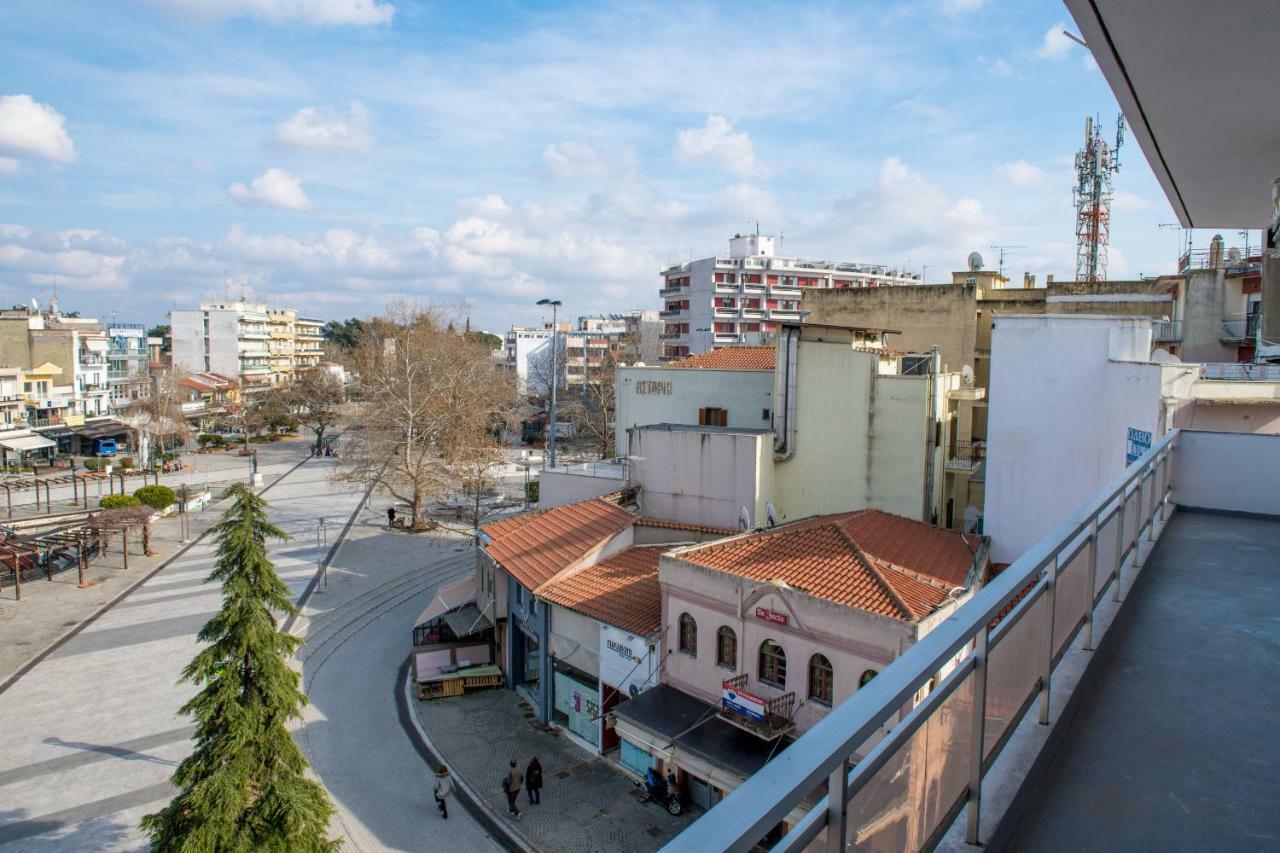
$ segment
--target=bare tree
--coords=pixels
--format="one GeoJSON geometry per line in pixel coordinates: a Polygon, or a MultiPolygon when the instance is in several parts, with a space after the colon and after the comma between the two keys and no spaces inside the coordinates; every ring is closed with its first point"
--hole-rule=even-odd
{"type": "Polygon", "coordinates": [[[412,526],[425,526],[427,503],[451,490],[457,478],[455,463],[463,449],[482,446],[493,424],[505,422],[516,401],[509,377],[493,368],[487,348],[450,329],[446,318],[438,311],[403,303],[392,306],[387,315],[367,321],[352,356],[361,378],[361,394],[344,419],[348,425],[338,475],[353,482],[384,487],[393,497],[409,506],[412,526]]]}
{"type": "MultiPolygon", "coordinates": [[[[150,396],[133,401],[123,412],[124,418],[152,447],[162,448],[175,445],[185,445],[190,442],[193,432],[185,417],[182,407],[184,393],[181,384],[182,374],[176,369],[170,369],[154,377],[150,396]]],[[[145,466],[148,460],[140,459],[139,464],[145,466]]],[[[141,445],[138,449],[139,455],[145,451],[141,445]]]]}
{"type": "Polygon", "coordinates": [[[337,422],[346,397],[342,382],[330,371],[324,368],[314,368],[300,373],[285,390],[285,398],[302,422],[311,427],[316,436],[314,450],[318,455],[323,448],[325,433],[337,422]]]}

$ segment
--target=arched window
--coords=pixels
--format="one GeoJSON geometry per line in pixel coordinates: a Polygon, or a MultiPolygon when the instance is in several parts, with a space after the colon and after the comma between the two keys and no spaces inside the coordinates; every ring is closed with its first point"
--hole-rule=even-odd
{"type": "Polygon", "coordinates": [[[717,632],[717,647],[716,664],[731,669],[737,669],[737,644],[736,635],[732,628],[722,625],[717,632]]]}
{"type": "Polygon", "coordinates": [[[858,686],[860,688],[864,686],[879,674],[876,670],[868,669],[860,677],[858,686]]]}
{"type": "Polygon", "coordinates": [[[696,622],[690,614],[682,613],[679,619],[678,647],[680,651],[696,657],[697,653],[697,629],[696,622]]]}
{"type": "Polygon", "coordinates": [[[813,654],[809,661],[808,686],[808,699],[828,706],[832,705],[833,689],[833,669],[829,660],[823,654],[813,654]]]}
{"type": "Polygon", "coordinates": [[[766,640],[761,645],[759,653],[759,664],[758,679],[762,682],[778,688],[784,688],[786,681],[786,656],[781,646],[772,640],[766,640]]]}

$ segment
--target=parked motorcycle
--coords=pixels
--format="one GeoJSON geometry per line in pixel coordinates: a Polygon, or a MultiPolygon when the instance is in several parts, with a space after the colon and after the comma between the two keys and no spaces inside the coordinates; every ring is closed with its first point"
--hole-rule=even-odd
{"type": "Polygon", "coordinates": [[[651,768],[646,773],[644,783],[637,783],[642,789],[640,801],[645,802],[654,801],[660,804],[673,816],[678,816],[682,814],[685,808],[685,803],[677,784],[674,774],[669,772],[665,781],[651,768]]]}

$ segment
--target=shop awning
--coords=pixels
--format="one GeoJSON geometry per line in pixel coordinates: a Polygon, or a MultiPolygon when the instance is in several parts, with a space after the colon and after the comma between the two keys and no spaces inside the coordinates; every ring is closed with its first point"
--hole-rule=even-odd
{"type": "Polygon", "coordinates": [[[75,429],[75,433],[83,438],[91,439],[101,437],[127,434],[133,430],[129,425],[118,421],[109,421],[90,424],[75,429]]]}
{"type": "Polygon", "coordinates": [[[492,626],[492,622],[488,616],[480,611],[476,604],[470,603],[452,612],[444,614],[443,620],[457,638],[463,638],[476,634],[492,626]]]}
{"type": "Polygon", "coordinates": [[[42,436],[52,439],[56,439],[66,437],[74,434],[74,430],[67,426],[57,426],[46,428],[38,428],[37,433],[42,436]]]}
{"type": "Polygon", "coordinates": [[[0,439],[0,446],[8,449],[23,452],[57,446],[55,442],[38,435],[30,435],[20,437],[0,439]]]}
{"type": "Polygon", "coordinates": [[[475,599],[475,578],[473,574],[453,583],[442,586],[435,597],[414,622],[414,627],[420,626],[475,599]]]}

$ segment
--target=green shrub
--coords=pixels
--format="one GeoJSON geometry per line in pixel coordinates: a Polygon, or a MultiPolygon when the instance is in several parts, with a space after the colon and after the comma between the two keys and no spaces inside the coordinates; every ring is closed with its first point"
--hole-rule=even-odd
{"type": "Polygon", "coordinates": [[[540,482],[534,481],[526,484],[525,488],[526,494],[526,499],[528,503],[538,503],[540,495],[540,482]]]}
{"type": "Polygon", "coordinates": [[[167,463],[179,460],[182,455],[178,452],[167,451],[161,454],[160,459],[161,463],[167,463]]]}
{"type": "Polygon", "coordinates": [[[176,498],[176,494],[172,488],[162,485],[148,485],[136,490],[132,495],[140,502],[157,510],[163,510],[173,504],[176,498]]]}
{"type": "Polygon", "coordinates": [[[101,509],[114,509],[141,505],[142,502],[135,496],[122,494],[120,495],[110,495],[99,500],[101,509]]]}
{"type": "Polygon", "coordinates": [[[95,472],[99,470],[102,466],[98,459],[92,458],[88,458],[83,461],[83,466],[86,471],[95,472]]]}
{"type": "Polygon", "coordinates": [[[197,436],[197,441],[202,449],[208,449],[209,447],[220,448],[225,446],[226,442],[224,436],[217,434],[204,433],[197,436]]]}
{"type": "Polygon", "coordinates": [[[126,470],[135,468],[135,459],[131,456],[122,456],[117,459],[119,467],[126,470]]]}

